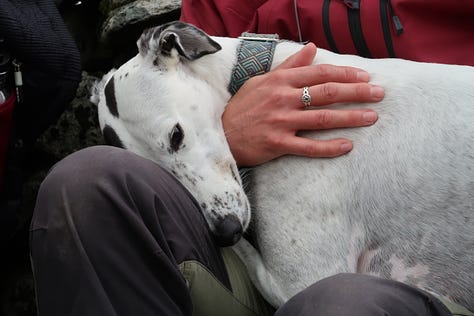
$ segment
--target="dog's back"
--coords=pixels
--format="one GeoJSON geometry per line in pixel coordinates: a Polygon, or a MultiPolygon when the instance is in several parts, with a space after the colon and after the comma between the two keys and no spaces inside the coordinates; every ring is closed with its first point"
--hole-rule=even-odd
{"type": "MultiPolygon", "coordinates": [[[[414,63],[398,60],[367,60],[352,56],[341,56],[319,51],[318,62],[350,65],[368,70],[374,82],[386,88],[386,98],[374,108],[379,112],[379,121],[369,128],[314,132],[304,135],[320,139],[340,137],[351,138],[356,146],[348,155],[334,159],[309,159],[297,157],[284,157],[255,169],[250,197],[254,212],[256,239],[260,247],[265,267],[289,297],[321,278],[343,272],[361,272],[398,280],[417,286],[458,302],[474,311],[474,123],[474,68],[414,63]]],[[[348,107],[362,107],[356,104],[348,107]]]]}

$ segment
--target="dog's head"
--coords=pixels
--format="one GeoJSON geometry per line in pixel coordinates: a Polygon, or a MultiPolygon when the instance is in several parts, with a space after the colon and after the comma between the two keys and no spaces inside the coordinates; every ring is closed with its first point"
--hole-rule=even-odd
{"type": "Polygon", "coordinates": [[[174,175],[193,195],[199,203],[207,223],[221,245],[230,245],[236,242],[248,225],[250,216],[249,202],[243,190],[238,170],[227,143],[221,121],[221,115],[229,96],[217,91],[208,81],[202,79],[191,65],[199,59],[210,56],[220,50],[220,45],[199,29],[184,23],[176,22],[145,30],[137,43],[140,53],[116,70],[111,70],[96,86],[91,98],[98,106],[100,127],[107,143],[130,150],[156,162],[174,175]]]}

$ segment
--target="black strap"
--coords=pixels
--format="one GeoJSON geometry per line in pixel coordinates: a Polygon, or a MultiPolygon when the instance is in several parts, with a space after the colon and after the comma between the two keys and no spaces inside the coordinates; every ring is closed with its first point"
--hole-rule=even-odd
{"type": "Polygon", "coordinates": [[[370,58],[371,54],[369,49],[365,41],[362,28],[360,14],[360,0],[343,0],[344,4],[348,7],[348,16],[349,26],[351,33],[352,39],[357,50],[359,55],[365,57],[370,58]]]}
{"type": "Polygon", "coordinates": [[[330,16],[329,12],[330,4],[330,0],[324,0],[322,11],[322,20],[324,32],[330,48],[332,52],[339,53],[335,42],[331,32],[329,16],[330,16]]]}
{"type": "Polygon", "coordinates": [[[389,19],[388,14],[388,0],[381,0],[380,3],[380,15],[382,27],[383,34],[385,43],[388,53],[391,58],[395,57],[395,54],[392,41],[391,34],[389,19]]]}

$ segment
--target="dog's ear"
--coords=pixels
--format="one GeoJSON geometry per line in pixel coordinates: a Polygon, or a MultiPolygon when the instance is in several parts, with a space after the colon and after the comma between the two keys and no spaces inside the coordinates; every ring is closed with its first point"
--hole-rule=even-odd
{"type": "Polygon", "coordinates": [[[105,87],[106,84],[116,71],[117,69],[113,68],[107,72],[109,73],[104,74],[101,79],[98,79],[94,81],[90,89],[90,97],[89,99],[93,104],[98,105],[100,100],[101,93],[104,91],[105,87]]]}
{"type": "Polygon", "coordinates": [[[189,24],[177,21],[160,26],[145,30],[141,36],[137,43],[141,55],[145,56],[153,51],[155,58],[165,57],[172,58],[178,56],[187,60],[194,60],[206,55],[215,53],[221,49],[220,45],[205,33],[201,30],[189,24]]]}

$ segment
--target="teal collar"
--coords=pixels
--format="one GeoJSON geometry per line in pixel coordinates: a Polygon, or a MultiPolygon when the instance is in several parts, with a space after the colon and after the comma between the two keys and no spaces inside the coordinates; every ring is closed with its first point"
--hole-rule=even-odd
{"type": "Polygon", "coordinates": [[[278,34],[265,34],[243,33],[240,39],[242,39],[237,51],[237,62],[233,69],[230,83],[228,87],[229,92],[234,95],[243,84],[251,77],[265,73],[269,71],[271,66],[276,45],[278,41],[278,34]]]}

